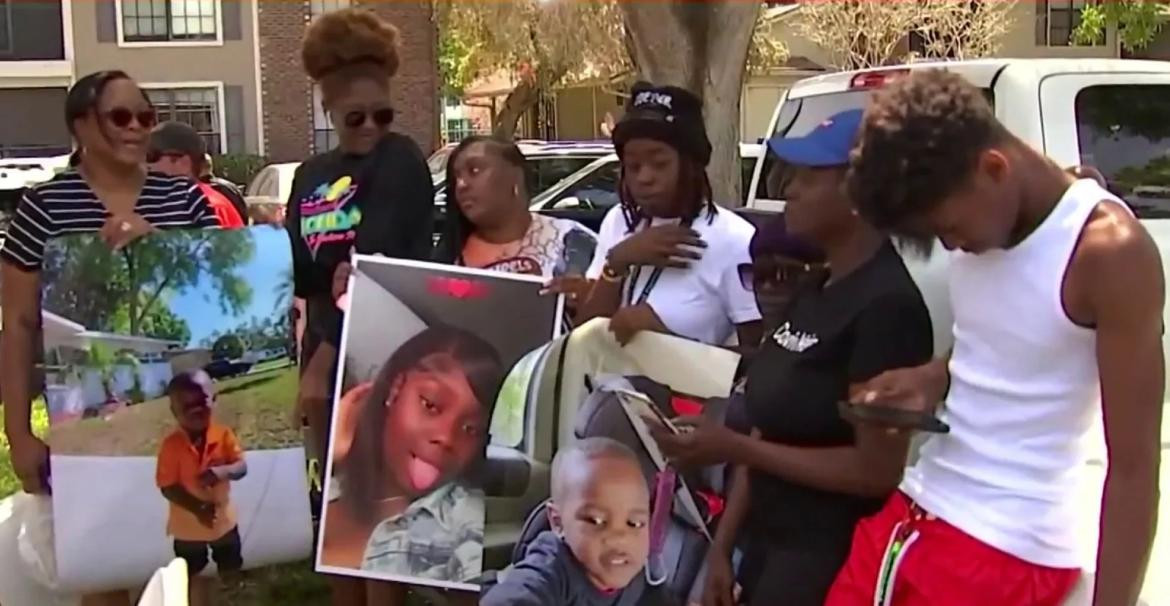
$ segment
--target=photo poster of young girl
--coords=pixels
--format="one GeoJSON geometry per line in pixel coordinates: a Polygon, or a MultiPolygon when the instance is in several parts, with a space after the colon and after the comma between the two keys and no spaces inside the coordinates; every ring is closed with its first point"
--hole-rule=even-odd
{"type": "Polygon", "coordinates": [[[506,376],[517,362],[558,335],[563,309],[562,297],[545,295],[541,278],[419,262],[356,255],[341,346],[341,363],[326,472],[326,491],[317,556],[317,569],[323,572],[475,592],[483,570],[485,515],[494,495],[485,493],[484,477],[491,464],[487,454],[492,414],[506,398],[499,397],[506,376]]]}
{"type": "Polygon", "coordinates": [[[95,592],[141,585],[159,568],[176,558],[184,559],[190,572],[223,576],[247,569],[302,560],[312,554],[312,530],[302,432],[291,422],[298,377],[289,311],[292,300],[292,262],[287,232],[281,227],[261,226],[238,230],[161,231],[114,252],[95,234],[79,234],[52,240],[47,247],[42,275],[42,312],[44,400],[48,418],[53,520],[52,535],[30,541],[42,562],[55,564],[57,587],[75,592],[95,592]]]}

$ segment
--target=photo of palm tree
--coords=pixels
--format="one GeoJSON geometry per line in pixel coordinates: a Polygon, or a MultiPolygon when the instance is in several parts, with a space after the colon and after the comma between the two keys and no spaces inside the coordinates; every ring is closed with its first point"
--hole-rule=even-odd
{"type": "Polygon", "coordinates": [[[294,403],[296,378],[291,341],[292,270],[287,235],[281,228],[263,226],[245,230],[217,231],[178,231],[155,234],[119,251],[111,251],[96,235],[84,234],[53,240],[46,253],[42,295],[45,393],[51,424],[49,440],[55,454],[130,456],[150,454],[173,421],[164,393],[167,383],[178,373],[201,368],[218,383],[217,417],[243,428],[249,447],[276,448],[301,444],[301,434],[288,419],[294,403]]]}

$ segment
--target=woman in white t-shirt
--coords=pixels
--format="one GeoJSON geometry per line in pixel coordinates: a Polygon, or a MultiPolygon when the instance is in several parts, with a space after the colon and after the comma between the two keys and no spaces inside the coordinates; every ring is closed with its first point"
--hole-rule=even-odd
{"type": "Polygon", "coordinates": [[[596,252],[587,275],[595,284],[579,310],[578,321],[610,316],[612,330],[620,343],[626,343],[638,332],[646,330],[675,335],[714,345],[724,345],[736,334],[739,343],[754,345],[760,341],[760,316],[754,296],[742,285],[737,268],[750,262],[749,245],[755,227],[737,215],[714,204],[706,171],[712,149],[703,125],[701,100],[682,88],[635,84],[626,114],[614,128],[613,139],[621,164],[620,205],[613,208],[602,221],[596,252]]]}

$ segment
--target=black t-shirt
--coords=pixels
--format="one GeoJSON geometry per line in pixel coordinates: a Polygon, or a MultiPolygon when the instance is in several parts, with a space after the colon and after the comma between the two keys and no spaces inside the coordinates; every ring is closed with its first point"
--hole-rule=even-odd
{"type": "Polygon", "coordinates": [[[434,198],[432,181],[421,151],[409,137],[393,132],[384,137],[370,154],[363,156],[348,155],[336,150],[315,156],[300,165],[296,171],[288,205],[287,224],[293,248],[295,295],[306,300],[307,326],[313,339],[338,344],[341,330],[341,314],[331,299],[332,279],[338,264],[350,260],[351,252],[417,260],[429,260],[433,243],[434,198]]]}
{"type": "MultiPolygon", "coordinates": [[[[828,287],[804,290],[793,302],[788,321],[766,339],[747,374],[746,404],[749,421],[770,442],[803,447],[838,447],[854,444],[854,429],[839,415],[838,402],[847,398],[849,385],[867,380],[887,370],[915,366],[928,362],[934,353],[931,318],[920,293],[894,247],[886,244],[865,264],[828,287]]],[[[884,501],[824,491],[797,484],[757,471],[752,471],[749,533],[759,536],[761,531],[769,540],[847,550],[854,524],[861,518],[876,511],[884,501]]]]}

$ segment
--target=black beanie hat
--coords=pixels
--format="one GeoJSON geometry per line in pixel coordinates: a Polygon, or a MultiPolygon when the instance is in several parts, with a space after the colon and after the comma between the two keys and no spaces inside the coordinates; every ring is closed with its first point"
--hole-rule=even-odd
{"type": "Polygon", "coordinates": [[[713,151],[703,122],[702,101],[688,90],[672,86],[658,87],[646,82],[637,82],[633,86],[625,114],[613,129],[612,139],[618,155],[622,157],[625,144],[631,139],[642,138],[656,140],[671,146],[681,154],[696,160],[704,167],[709,163],[713,151]]]}

